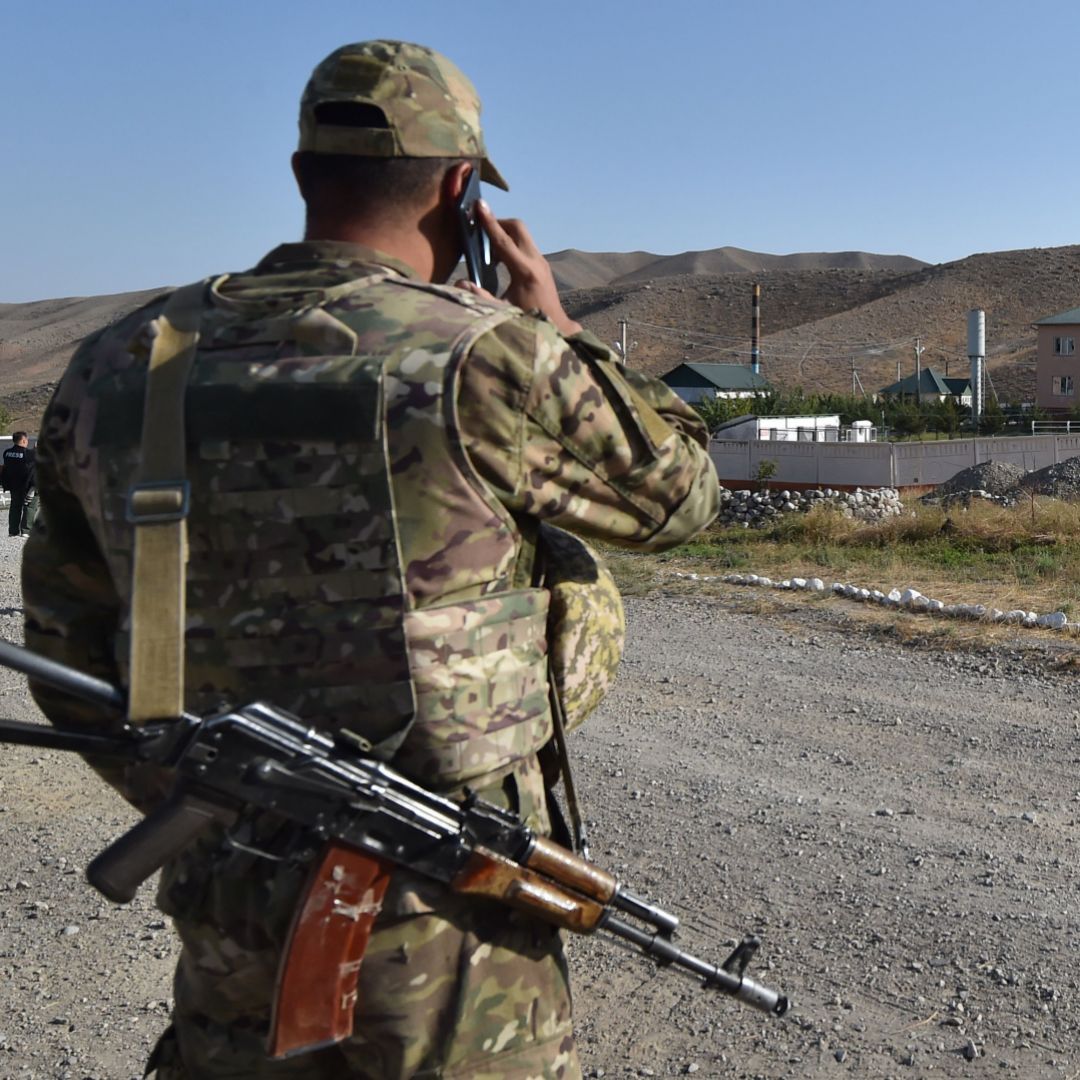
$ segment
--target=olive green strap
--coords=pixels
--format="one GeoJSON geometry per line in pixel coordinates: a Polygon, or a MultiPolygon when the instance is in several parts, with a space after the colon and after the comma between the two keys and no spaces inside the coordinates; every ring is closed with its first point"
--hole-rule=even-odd
{"type": "Polygon", "coordinates": [[[206,281],[174,291],[158,321],[148,366],[143,417],[140,464],[127,502],[127,520],[135,527],[130,624],[129,720],[137,724],[152,720],[178,717],[183,711],[184,688],[183,681],[187,545],[186,518],[189,507],[189,487],[186,475],[185,423],[184,407],[186,386],[197,347],[206,281]]]}

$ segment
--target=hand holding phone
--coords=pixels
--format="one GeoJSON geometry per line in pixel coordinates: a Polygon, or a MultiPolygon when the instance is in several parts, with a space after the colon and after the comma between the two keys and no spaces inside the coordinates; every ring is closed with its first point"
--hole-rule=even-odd
{"type": "Polygon", "coordinates": [[[480,198],[480,180],[478,170],[472,168],[457,206],[464,257],[469,278],[476,285],[495,295],[498,289],[498,277],[495,263],[492,256],[490,238],[481,223],[477,213],[477,204],[480,198]]]}
{"type": "Polygon", "coordinates": [[[478,204],[477,215],[481,227],[489,240],[494,255],[508,270],[510,281],[502,299],[527,311],[538,310],[551,320],[561,333],[568,336],[582,331],[581,325],[567,315],[562,305],[551,267],[537,246],[524,223],[517,219],[497,219],[485,201],[478,204]]]}

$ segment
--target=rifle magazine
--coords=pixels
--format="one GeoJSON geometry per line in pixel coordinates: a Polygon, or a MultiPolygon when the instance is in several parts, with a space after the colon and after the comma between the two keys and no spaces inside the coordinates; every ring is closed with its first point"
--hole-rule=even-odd
{"type": "Polygon", "coordinates": [[[362,960],[390,878],[388,863],[355,850],[330,844],[312,870],[307,890],[294,918],[279,969],[268,1051],[273,1058],[287,1057],[341,1041],[352,1033],[358,979],[362,960]]]}

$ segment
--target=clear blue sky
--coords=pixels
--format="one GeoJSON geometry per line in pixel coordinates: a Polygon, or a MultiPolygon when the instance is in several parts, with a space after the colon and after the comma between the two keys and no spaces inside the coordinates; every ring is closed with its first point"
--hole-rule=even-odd
{"type": "Polygon", "coordinates": [[[447,53],[474,79],[484,100],[487,146],[513,190],[491,198],[497,212],[525,218],[543,249],[675,252],[729,245],[770,252],[861,249],[945,262],[978,251],[1080,242],[1080,144],[1076,137],[1080,4],[1073,0],[707,0],[490,2],[331,0],[3,0],[0,4],[0,114],[4,151],[0,168],[0,302],[150,288],[250,265],[278,241],[299,238],[302,217],[289,172],[299,94],[313,65],[340,43],[378,36],[417,40],[447,53]]]}

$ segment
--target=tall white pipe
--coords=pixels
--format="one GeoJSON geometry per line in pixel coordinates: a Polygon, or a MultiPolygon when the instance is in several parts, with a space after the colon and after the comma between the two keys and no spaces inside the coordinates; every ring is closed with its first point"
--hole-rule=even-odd
{"type": "Polygon", "coordinates": [[[971,365],[972,409],[973,420],[977,423],[984,411],[984,366],[986,350],[985,345],[985,312],[980,309],[972,309],[968,315],[968,354],[971,365]]]}

